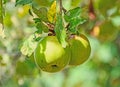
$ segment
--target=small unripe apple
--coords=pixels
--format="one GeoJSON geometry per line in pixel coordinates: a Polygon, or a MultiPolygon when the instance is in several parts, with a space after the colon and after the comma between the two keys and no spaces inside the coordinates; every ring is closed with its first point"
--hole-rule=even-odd
{"type": "Polygon", "coordinates": [[[89,42],[86,36],[85,36],[81,34],[82,35],[76,36],[78,35],[73,35],[71,39],[69,40],[71,52],[71,58],[69,64],[70,65],[79,65],[83,63],[89,58],[91,51],[90,43],[89,42]]]}
{"type": "Polygon", "coordinates": [[[37,47],[34,53],[35,61],[39,68],[44,71],[49,72],[56,72],[62,70],[69,62],[70,58],[69,47],[63,48],[62,45],[61,45],[56,37],[57,36],[48,36],[46,37],[38,43],[37,47]]]}

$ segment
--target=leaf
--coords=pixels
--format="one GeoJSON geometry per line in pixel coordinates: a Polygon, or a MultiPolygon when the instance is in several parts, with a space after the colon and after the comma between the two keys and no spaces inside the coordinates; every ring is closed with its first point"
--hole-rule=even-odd
{"type": "Polygon", "coordinates": [[[39,10],[37,9],[33,6],[32,8],[34,13],[42,20],[44,21],[48,21],[47,16],[47,8],[43,7],[42,6],[39,10]]]}
{"type": "Polygon", "coordinates": [[[73,19],[69,22],[70,26],[67,28],[73,33],[77,33],[77,26],[84,23],[86,20],[78,17],[77,19],[77,17],[73,19]]]}
{"type": "Polygon", "coordinates": [[[40,34],[42,34],[42,32],[46,32],[47,33],[49,31],[47,26],[45,26],[43,22],[38,18],[34,18],[33,20],[35,21],[37,30],[36,32],[40,34]]]}
{"type": "Polygon", "coordinates": [[[47,27],[48,26],[45,26],[42,22],[38,22],[40,23],[37,23],[36,28],[38,29],[39,33],[42,33],[43,31],[47,33],[49,31],[47,27]]]}
{"type": "Polygon", "coordinates": [[[79,7],[72,9],[67,12],[64,17],[67,23],[68,21],[69,25],[68,30],[75,34],[77,33],[77,26],[84,23],[85,21],[86,20],[81,17],[82,9],[79,7]]]}
{"type": "Polygon", "coordinates": [[[38,43],[34,41],[34,35],[31,35],[29,38],[24,41],[22,47],[21,46],[21,51],[23,55],[31,56],[35,49],[37,44],[38,43]]]}
{"type": "Polygon", "coordinates": [[[51,23],[54,23],[56,19],[56,2],[55,0],[48,11],[47,15],[48,19],[51,23]]]}
{"type": "Polygon", "coordinates": [[[74,17],[74,20],[77,16],[77,18],[81,16],[80,15],[82,11],[80,7],[79,7],[72,9],[67,12],[64,17],[67,22],[71,21],[74,17]]]}
{"type": "Polygon", "coordinates": [[[33,0],[16,0],[16,2],[15,6],[20,5],[25,5],[31,3],[32,3],[33,0]]]}
{"type": "Polygon", "coordinates": [[[35,23],[41,22],[42,21],[38,18],[36,18],[32,19],[36,22],[35,23]]]}
{"type": "Polygon", "coordinates": [[[63,23],[62,16],[59,14],[57,14],[57,16],[55,28],[55,32],[57,37],[59,41],[62,45],[64,47],[66,47],[67,43],[65,39],[66,39],[66,31],[63,25],[63,23]]]}

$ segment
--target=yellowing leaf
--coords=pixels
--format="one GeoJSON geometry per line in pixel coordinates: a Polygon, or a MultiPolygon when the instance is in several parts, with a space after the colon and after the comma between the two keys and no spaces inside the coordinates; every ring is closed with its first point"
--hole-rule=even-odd
{"type": "Polygon", "coordinates": [[[0,37],[5,38],[5,34],[3,29],[3,25],[1,23],[0,26],[0,37]]]}
{"type": "Polygon", "coordinates": [[[49,10],[47,14],[48,20],[52,23],[54,23],[56,19],[56,1],[54,1],[49,10]]]}

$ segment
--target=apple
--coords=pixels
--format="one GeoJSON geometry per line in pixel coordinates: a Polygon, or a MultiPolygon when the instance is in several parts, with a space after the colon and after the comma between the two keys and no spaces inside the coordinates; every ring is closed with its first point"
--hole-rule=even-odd
{"type": "Polygon", "coordinates": [[[85,36],[82,34],[78,36],[76,35],[72,35],[71,39],[69,41],[71,52],[71,58],[69,64],[70,65],[79,65],[83,63],[89,58],[91,51],[91,47],[89,41],[86,36],[85,36]]]}
{"type": "Polygon", "coordinates": [[[98,36],[96,37],[102,42],[113,41],[116,37],[118,33],[119,30],[116,28],[112,22],[113,21],[107,20],[102,23],[101,24],[99,27],[100,31],[98,36]]]}
{"type": "Polygon", "coordinates": [[[48,72],[57,72],[61,70],[68,64],[70,59],[70,55],[69,46],[68,46],[65,48],[63,48],[61,44],[59,42],[56,36],[49,36],[45,37],[43,40],[39,41],[39,42],[35,50],[34,55],[35,61],[38,67],[42,70],[48,72]]]}

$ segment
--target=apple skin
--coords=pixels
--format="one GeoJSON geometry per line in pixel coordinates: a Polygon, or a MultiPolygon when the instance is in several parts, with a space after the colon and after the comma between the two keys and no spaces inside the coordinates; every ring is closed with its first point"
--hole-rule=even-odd
{"type": "Polygon", "coordinates": [[[89,58],[91,51],[91,47],[89,41],[86,36],[85,36],[82,34],[78,36],[77,35],[73,35],[71,39],[69,41],[71,52],[71,58],[69,64],[70,65],[76,65],[74,66],[79,65],[83,63],[89,58]]]}
{"type": "Polygon", "coordinates": [[[63,46],[61,45],[56,37],[57,36],[48,36],[46,37],[38,43],[38,44],[34,53],[34,55],[35,61],[39,68],[44,71],[49,72],[57,72],[61,70],[69,63],[70,57],[70,51],[69,46],[65,48],[61,47],[63,46]]]}

